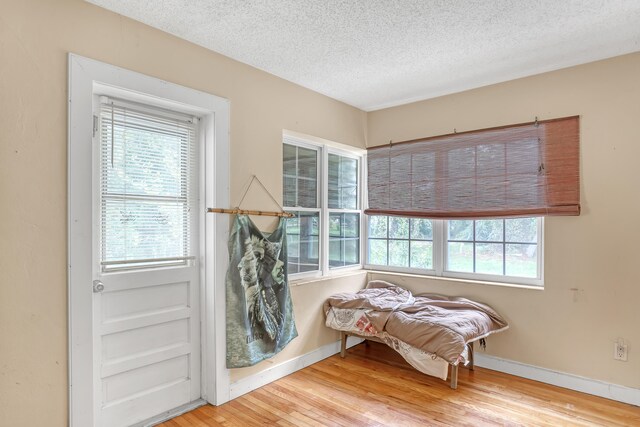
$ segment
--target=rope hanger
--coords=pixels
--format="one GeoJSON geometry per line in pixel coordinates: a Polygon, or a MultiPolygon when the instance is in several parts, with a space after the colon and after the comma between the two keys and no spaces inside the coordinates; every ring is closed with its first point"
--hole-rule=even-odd
{"type": "Polygon", "coordinates": [[[244,192],[236,208],[232,209],[218,208],[207,208],[207,213],[243,214],[246,215],[271,216],[290,218],[295,216],[294,214],[286,212],[255,174],[254,174],[244,192]],[[258,182],[262,188],[269,196],[274,203],[280,208],[280,212],[272,211],[247,210],[239,209],[254,181],[258,182]]]}

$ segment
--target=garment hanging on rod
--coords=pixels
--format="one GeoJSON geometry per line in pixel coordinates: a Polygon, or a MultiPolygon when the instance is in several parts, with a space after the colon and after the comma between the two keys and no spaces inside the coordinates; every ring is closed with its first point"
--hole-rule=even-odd
{"type": "Polygon", "coordinates": [[[267,216],[272,216],[290,218],[295,217],[295,215],[291,213],[285,212],[281,205],[277,201],[262,183],[256,175],[253,174],[248,186],[247,186],[237,207],[233,209],[219,208],[207,208],[207,213],[215,213],[238,214],[250,215],[267,216]],[[247,210],[239,209],[247,193],[254,181],[257,181],[264,190],[274,202],[282,210],[278,212],[276,211],[247,210]]]}
{"type": "Polygon", "coordinates": [[[288,263],[287,254],[286,219],[280,218],[274,231],[267,233],[260,231],[248,215],[235,215],[229,238],[229,265],[226,277],[226,328],[227,368],[239,368],[253,365],[277,354],[293,339],[298,335],[295,324],[293,307],[288,282],[287,267],[288,263]]]}

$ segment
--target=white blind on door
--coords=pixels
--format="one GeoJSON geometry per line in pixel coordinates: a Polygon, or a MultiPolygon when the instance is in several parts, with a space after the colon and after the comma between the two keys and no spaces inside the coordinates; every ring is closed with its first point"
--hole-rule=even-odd
{"type": "Polygon", "coordinates": [[[196,146],[196,130],[195,119],[181,114],[113,99],[102,97],[100,112],[100,192],[101,260],[103,269],[161,266],[186,262],[192,256],[190,236],[197,207],[197,197],[194,193],[197,181],[196,146]]]}

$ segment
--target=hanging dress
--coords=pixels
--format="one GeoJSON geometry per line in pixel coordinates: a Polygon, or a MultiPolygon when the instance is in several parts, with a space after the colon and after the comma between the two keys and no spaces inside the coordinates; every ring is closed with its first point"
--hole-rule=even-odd
{"type": "Polygon", "coordinates": [[[277,228],[271,233],[262,233],[247,215],[236,215],[229,240],[229,251],[230,261],[226,278],[226,303],[227,325],[226,329],[227,347],[227,368],[237,368],[251,366],[280,352],[297,334],[287,276],[286,220],[281,217],[277,228]]]}

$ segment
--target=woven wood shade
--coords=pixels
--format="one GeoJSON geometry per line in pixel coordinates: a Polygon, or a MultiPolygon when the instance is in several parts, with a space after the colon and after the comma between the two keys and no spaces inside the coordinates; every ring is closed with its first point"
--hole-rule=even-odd
{"type": "Polygon", "coordinates": [[[364,213],[432,218],[458,218],[517,217],[580,214],[579,165],[579,116],[439,136],[368,148],[368,189],[369,207],[364,213]]]}

